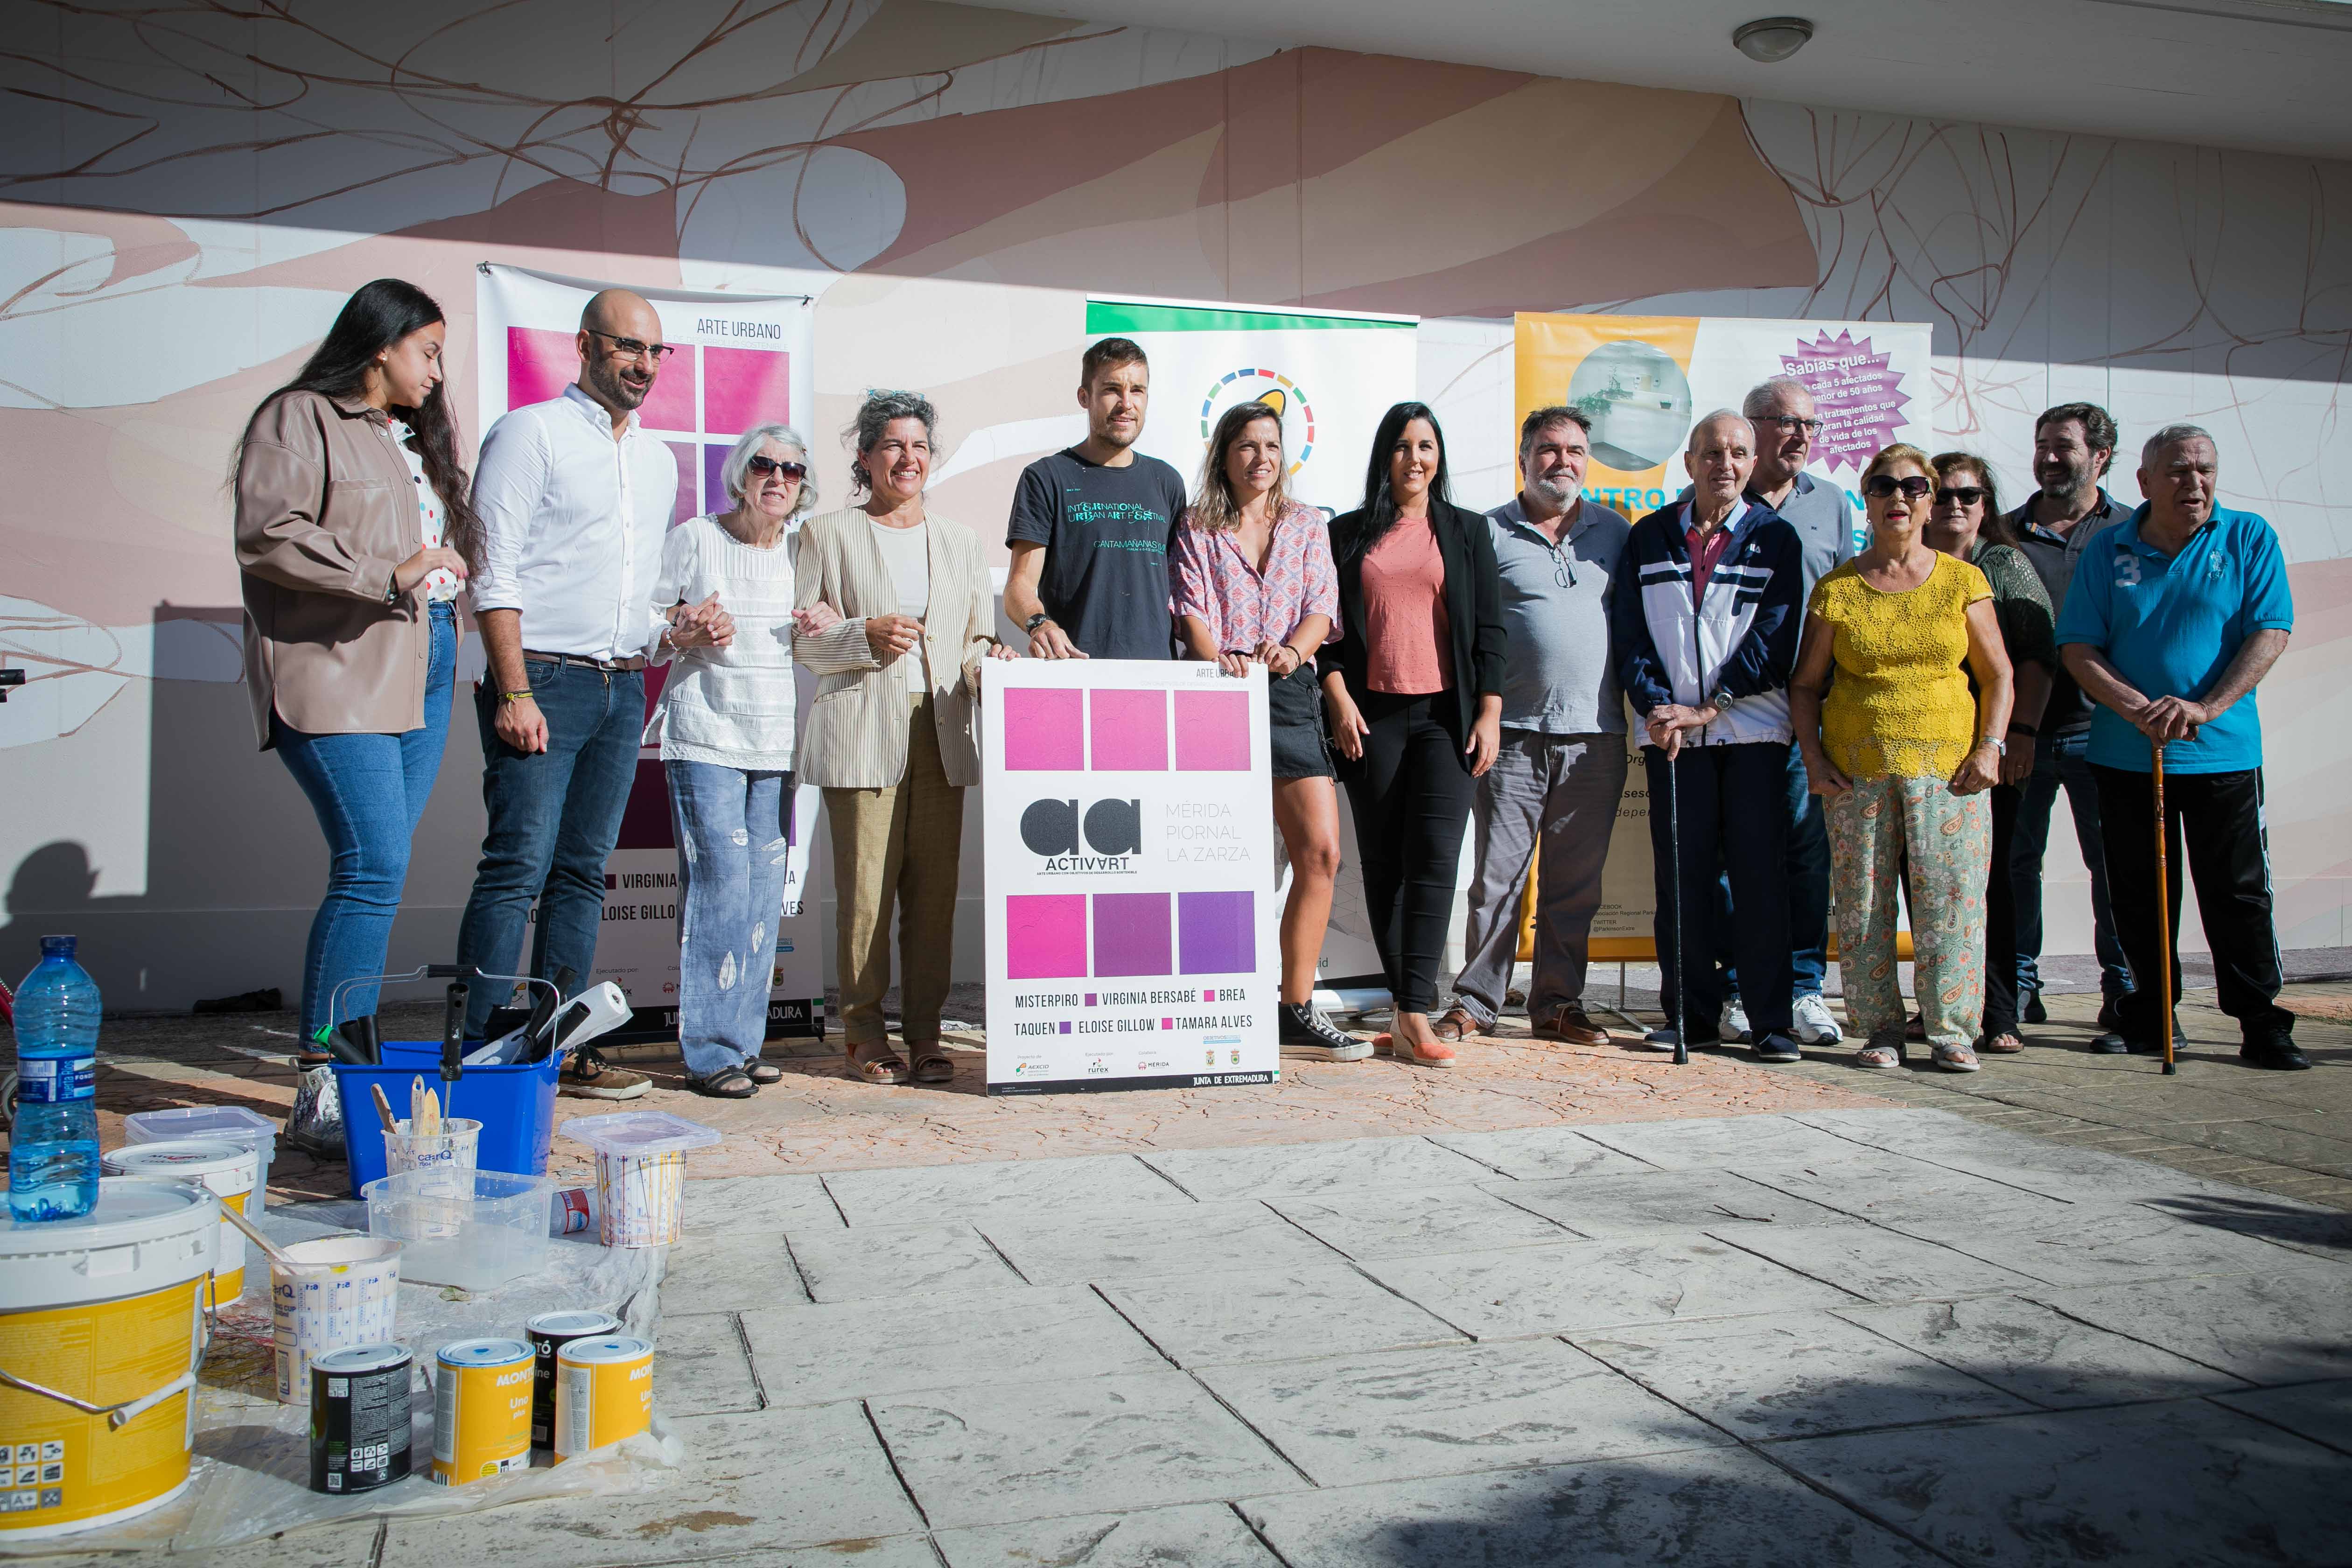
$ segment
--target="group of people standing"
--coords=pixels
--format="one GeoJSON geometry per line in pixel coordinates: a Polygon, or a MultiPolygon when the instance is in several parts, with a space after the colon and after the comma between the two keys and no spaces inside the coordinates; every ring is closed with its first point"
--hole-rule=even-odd
{"type": "MultiPolygon", "coordinates": [[[[1539,1038],[1605,1041],[1582,1004],[1589,932],[1627,763],[1626,707],[1641,728],[1657,863],[1666,1024],[1646,1041],[1747,1040],[1766,1061],[1842,1038],[1822,994],[1834,879],[1848,1004],[1866,1067],[1895,1064],[1906,1028],[1894,966],[1896,887],[1909,898],[1924,1036],[1938,1066],[1967,1070],[2038,1013],[2039,856],[2063,784],[2090,861],[2109,1005],[2096,1049],[2147,1049],[2157,932],[2126,931],[2114,911],[2153,903],[2147,748],[2163,745],[2229,1012],[2258,1066],[2296,1066],[2271,932],[2253,685],[2283,648],[2292,618],[2276,539],[2261,519],[2215,507],[2211,438],[2185,426],[2157,433],[2141,458],[2146,507],[2126,514],[2096,484],[2116,447],[2113,422],[2086,404],[2052,409],[2037,434],[2037,497],[2004,518],[1982,460],[1890,447],[1863,474],[1870,537],[1858,552],[1846,497],[1803,472],[1820,419],[1801,384],[1774,380],[1693,430],[1685,497],[1634,523],[1582,495],[1590,422],[1572,407],[1538,409],[1522,427],[1519,494],[1484,516],[1454,503],[1440,420],[1419,402],[1391,407],[1372,441],[1360,506],[1330,520],[1290,495],[1279,415],[1244,403],[1218,419],[1195,485],[1137,449],[1150,399],[1145,351],[1114,337],[1085,351],[1077,392],[1087,437],[1024,470],[1010,514],[1004,611],[1027,640],[1003,641],[979,535],[927,508],[937,415],[918,392],[869,392],[851,426],[853,504],[818,515],[806,440],[777,422],[744,433],[720,470],[729,507],[672,528],[677,464],[636,416],[670,350],[647,300],[607,289],[582,315],[577,383],[494,424],[469,481],[442,384],[443,313],[420,289],[386,279],[358,290],[303,370],[257,409],[238,447],[236,528],[257,731],[310,800],[331,848],[330,881],[305,952],[305,1035],[374,1008],[378,973],[454,700],[459,592],[470,594],[488,666],[475,692],[488,829],[457,941],[459,963],[575,985],[593,974],[604,880],[643,744],[659,743],[679,851],[680,1043],[694,1088],[740,1099],[781,1075],[761,1058],[796,779],[822,787],[834,856],[842,1021],[849,1069],[871,1083],[940,1082],[965,790],[979,780],[979,670],[986,658],[1197,658],[1268,676],[1274,813],[1292,873],[1280,928],[1284,1053],[1448,1067],[1504,1006],[1528,877],[1539,884],[1530,1020],[1539,1038]],[[1392,1030],[1369,1044],[1331,1027],[1310,1001],[1341,853],[1335,784],[1348,788],[1372,933],[1396,1004],[1392,1030]],[[1439,981],[1465,831],[1475,821],[1465,964],[1442,1013],[1439,981]],[[896,914],[901,1044],[884,1027],[896,914]],[[818,677],[804,733],[795,734],[795,663],[818,677]],[[646,669],[673,666],[648,723],[646,669]]],[[[646,1082],[585,1050],[565,1068],[567,1092],[629,1099],[646,1082]]],[[[467,1023],[479,1036],[499,994],[482,985],[467,1023]]]]}

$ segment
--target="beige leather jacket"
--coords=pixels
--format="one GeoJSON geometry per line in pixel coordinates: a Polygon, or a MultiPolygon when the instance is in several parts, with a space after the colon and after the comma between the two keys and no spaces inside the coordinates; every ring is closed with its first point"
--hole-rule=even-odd
{"type": "Polygon", "coordinates": [[[259,412],[239,466],[236,489],[235,543],[245,609],[245,670],[260,747],[269,749],[271,712],[293,729],[314,733],[395,733],[422,728],[431,645],[430,619],[421,591],[386,598],[395,568],[424,546],[415,479],[383,414],[361,402],[296,391],[274,400],[259,412]]]}

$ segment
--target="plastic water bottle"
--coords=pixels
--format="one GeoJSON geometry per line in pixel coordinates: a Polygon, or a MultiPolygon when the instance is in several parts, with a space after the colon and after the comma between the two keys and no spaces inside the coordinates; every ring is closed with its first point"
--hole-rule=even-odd
{"type": "Polygon", "coordinates": [[[90,1213],[98,1200],[100,1166],[95,1101],[95,1052],[100,1016],[100,990],[76,960],[76,937],[47,935],[41,940],[42,959],[18,989],[13,1007],[19,1084],[18,1105],[11,1131],[9,1206],[12,1218],[20,1223],[75,1218],[90,1213]]]}

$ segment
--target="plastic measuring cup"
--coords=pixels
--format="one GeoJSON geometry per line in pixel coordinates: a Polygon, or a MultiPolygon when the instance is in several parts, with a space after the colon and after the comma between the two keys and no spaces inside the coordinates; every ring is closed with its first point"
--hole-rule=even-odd
{"type": "Polygon", "coordinates": [[[437,1168],[469,1170],[476,1169],[482,1122],[472,1119],[443,1119],[443,1131],[436,1134],[411,1134],[409,1118],[397,1121],[396,1131],[383,1133],[387,1175],[409,1171],[437,1168]]]}

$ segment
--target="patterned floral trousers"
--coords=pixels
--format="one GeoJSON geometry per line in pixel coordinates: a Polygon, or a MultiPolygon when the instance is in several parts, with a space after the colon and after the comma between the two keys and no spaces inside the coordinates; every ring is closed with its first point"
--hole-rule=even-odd
{"type": "Polygon", "coordinates": [[[1906,877],[1915,956],[1915,985],[1930,1046],[1973,1046],[1983,1009],[1990,816],[1985,795],[1955,795],[1941,778],[1881,776],[1853,779],[1852,789],[1827,801],[1833,900],[1838,920],[1840,967],[1849,1017],[1869,1044],[1898,1044],[1906,1019],[1897,971],[1897,882],[1906,877]]]}

